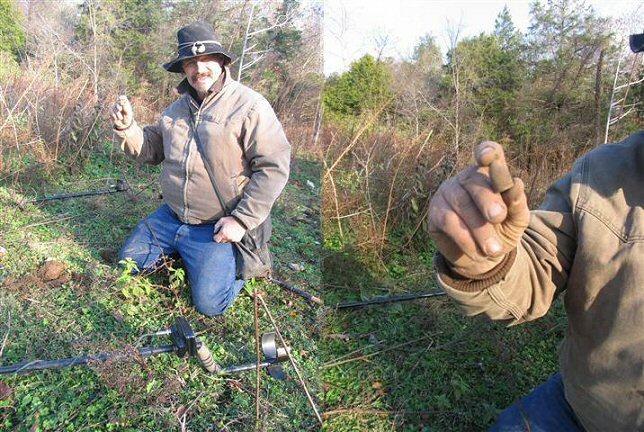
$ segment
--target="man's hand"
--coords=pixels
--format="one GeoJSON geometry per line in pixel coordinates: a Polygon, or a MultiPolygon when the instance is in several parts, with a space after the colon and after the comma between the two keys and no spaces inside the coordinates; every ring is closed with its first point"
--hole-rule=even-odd
{"type": "Polygon", "coordinates": [[[227,216],[220,219],[214,226],[214,241],[220,243],[233,242],[240,242],[246,231],[246,230],[233,216],[227,216]]]}
{"type": "Polygon", "coordinates": [[[429,231],[441,253],[451,265],[453,270],[465,277],[473,277],[486,273],[502,262],[505,255],[514,249],[529,223],[530,215],[522,181],[518,178],[512,179],[509,174],[502,147],[495,142],[487,141],[477,146],[475,153],[477,164],[466,169],[454,177],[443,182],[432,199],[429,210],[429,231]]]}
{"type": "Polygon", "coordinates": [[[111,114],[111,118],[114,126],[117,130],[123,130],[128,128],[132,124],[133,120],[133,110],[131,104],[126,96],[122,95],[117,100],[113,107],[111,114]]]}

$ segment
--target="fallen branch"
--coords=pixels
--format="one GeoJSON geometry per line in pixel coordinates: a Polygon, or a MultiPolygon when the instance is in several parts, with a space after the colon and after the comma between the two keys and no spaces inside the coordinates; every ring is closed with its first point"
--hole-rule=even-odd
{"type": "Polygon", "coordinates": [[[3,353],[11,328],[11,311],[8,311],[7,324],[7,331],[0,346],[0,358],[2,357],[3,353]]]}
{"type": "Polygon", "coordinates": [[[439,332],[437,333],[431,334],[409,341],[403,342],[381,350],[372,353],[346,359],[333,361],[322,365],[323,369],[334,367],[360,360],[364,360],[371,357],[378,355],[409,345],[416,343],[423,340],[428,339],[437,335],[441,333],[439,332]]]}
{"type": "Polygon", "coordinates": [[[324,420],[334,416],[349,414],[354,415],[386,416],[394,415],[395,416],[403,416],[407,417],[416,416],[425,416],[435,413],[432,411],[400,411],[382,410],[362,408],[343,408],[339,409],[328,411],[323,414],[324,420]]]}
{"type": "MultiPolygon", "coordinates": [[[[291,354],[289,349],[285,349],[286,353],[291,364],[305,393],[309,403],[313,410],[320,425],[324,424],[322,418],[303,378],[296,363],[291,354]]],[[[256,292],[254,297],[258,298],[274,328],[276,334],[280,340],[280,343],[285,347],[287,347],[286,343],[275,321],[262,296],[256,292]]]]}
{"type": "Polygon", "coordinates": [[[309,293],[308,292],[296,287],[281,280],[273,278],[274,277],[269,277],[268,280],[273,283],[289,291],[302,297],[308,301],[316,304],[323,305],[324,303],[322,299],[309,293]]]}
{"type": "Polygon", "coordinates": [[[258,291],[256,285],[254,288],[254,320],[255,334],[256,356],[256,391],[255,395],[256,401],[255,426],[255,430],[261,430],[260,407],[260,386],[261,382],[260,375],[260,366],[261,358],[260,343],[259,320],[259,314],[258,291]]]}

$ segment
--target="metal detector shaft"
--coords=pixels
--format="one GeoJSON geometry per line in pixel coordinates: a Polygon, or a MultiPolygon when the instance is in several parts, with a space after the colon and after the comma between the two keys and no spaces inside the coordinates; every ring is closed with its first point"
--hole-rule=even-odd
{"type": "Polygon", "coordinates": [[[82,197],[88,196],[92,196],[116,193],[121,192],[121,191],[114,189],[100,189],[102,190],[84,191],[85,192],[72,193],[58,194],[49,196],[45,196],[34,199],[31,203],[38,203],[55,200],[61,200],[82,197]]]}
{"type": "MultiPolygon", "coordinates": [[[[257,363],[250,363],[242,365],[234,366],[230,366],[222,369],[219,373],[219,375],[228,375],[257,369],[257,363]]],[[[271,362],[262,362],[259,364],[259,368],[262,369],[269,367],[274,363],[271,362]]]]}
{"type": "Polygon", "coordinates": [[[396,296],[382,297],[377,297],[366,301],[350,302],[341,303],[336,306],[337,309],[359,308],[371,305],[394,303],[395,302],[409,301],[424,298],[428,298],[446,295],[446,292],[433,292],[435,293],[430,293],[408,294],[396,296]]]}
{"type": "Polygon", "coordinates": [[[325,304],[322,299],[311,294],[303,290],[285,282],[271,277],[269,280],[279,286],[300,296],[307,300],[307,301],[321,305],[325,304]]]}
{"type": "Polygon", "coordinates": [[[104,189],[93,190],[73,193],[65,193],[57,194],[49,196],[45,196],[37,198],[31,201],[31,203],[39,203],[56,200],[62,200],[81,197],[102,195],[111,194],[122,192],[129,190],[129,185],[123,180],[118,180],[114,186],[104,189]]]}
{"type": "MultiPolygon", "coordinates": [[[[103,362],[109,359],[120,355],[120,352],[109,352],[92,355],[54,360],[36,360],[28,362],[23,362],[18,364],[0,367],[0,374],[21,373],[25,373],[38,370],[51,369],[59,369],[81,365],[85,365],[92,361],[103,362]]],[[[154,347],[143,347],[138,350],[142,358],[164,353],[173,352],[177,349],[174,345],[163,345],[154,347]]]]}

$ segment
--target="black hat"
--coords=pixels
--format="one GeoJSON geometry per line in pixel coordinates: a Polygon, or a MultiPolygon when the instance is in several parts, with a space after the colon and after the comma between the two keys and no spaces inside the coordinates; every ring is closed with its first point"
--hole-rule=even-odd
{"type": "Polygon", "coordinates": [[[644,51],[644,33],[639,33],[641,34],[636,34],[630,35],[629,40],[631,50],[635,53],[641,52],[644,51]]]}
{"type": "Polygon", "coordinates": [[[204,22],[196,22],[180,29],[177,33],[178,47],[177,49],[178,53],[177,58],[163,65],[166,70],[170,72],[179,73],[183,72],[182,65],[183,60],[207,54],[220,54],[225,58],[224,65],[228,64],[236,57],[224,49],[221,44],[211,25],[204,22]]]}

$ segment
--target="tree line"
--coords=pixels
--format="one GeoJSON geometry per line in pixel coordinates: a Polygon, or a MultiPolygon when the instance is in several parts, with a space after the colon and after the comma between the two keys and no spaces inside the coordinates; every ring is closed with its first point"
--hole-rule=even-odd
{"type": "MultiPolygon", "coordinates": [[[[422,36],[409,59],[375,58],[368,54],[353,63],[348,71],[328,78],[323,98],[326,125],[324,145],[327,163],[325,202],[327,229],[344,235],[349,231],[366,243],[365,250],[380,252],[396,243],[392,238],[404,232],[402,244],[407,247],[414,243],[411,239],[426,241],[423,224],[430,196],[439,183],[470,162],[472,145],[489,138],[506,146],[514,172],[526,182],[530,203],[536,206],[551,182],[569,168],[576,157],[603,142],[615,71],[620,57],[624,60],[628,42],[620,37],[618,21],[602,17],[582,0],[533,1],[530,7],[530,25],[525,33],[517,29],[506,6],[497,16],[492,31],[469,37],[461,37],[458,28],[447,29],[450,46],[444,58],[433,34],[422,36]]],[[[642,104],[634,112],[611,128],[610,137],[617,140],[642,127],[642,104]]],[[[642,85],[628,93],[626,104],[642,100],[642,85]]]]}

